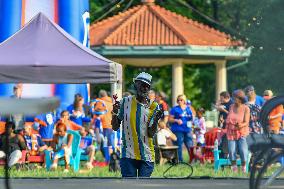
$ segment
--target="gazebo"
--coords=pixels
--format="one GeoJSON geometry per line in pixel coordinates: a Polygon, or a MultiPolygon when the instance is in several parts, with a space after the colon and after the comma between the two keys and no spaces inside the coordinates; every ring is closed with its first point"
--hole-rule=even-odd
{"type": "Polygon", "coordinates": [[[91,25],[90,30],[90,43],[93,50],[123,65],[130,65],[140,67],[157,67],[167,65],[172,65],[172,101],[174,105],[177,95],[184,93],[183,82],[183,64],[215,64],[216,68],[216,99],[221,91],[227,90],[227,72],[226,65],[228,60],[237,60],[241,61],[247,58],[250,54],[250,49],[246,49],[240,41],[233,40],[229,35],[198,22],[187,18],[165,9],[155,4],[155,0],[142,0],[142,4],[128,10],[124,12],[91,25]]]}

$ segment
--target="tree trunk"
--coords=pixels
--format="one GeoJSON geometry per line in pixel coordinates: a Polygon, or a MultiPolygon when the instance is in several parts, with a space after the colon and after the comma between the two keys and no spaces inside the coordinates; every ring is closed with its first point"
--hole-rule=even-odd
{"type": "Polygon", "coordinates": [[[219,21],[219,16],[218,15],[219,9],[219,5],[218,0],[211,0],[211,2],[213,10],[213,16],[214,20],[219,21]]]}
{"type": "Polygon", "coordinates": [[[240,8],[241,10],[240,2],[238,2],[236,6],[235,19],[234,28],[238,31],[240,31],[240,15],[241,17],[240,13],[241,14],[240,10],[241,12],[240,8]]]}

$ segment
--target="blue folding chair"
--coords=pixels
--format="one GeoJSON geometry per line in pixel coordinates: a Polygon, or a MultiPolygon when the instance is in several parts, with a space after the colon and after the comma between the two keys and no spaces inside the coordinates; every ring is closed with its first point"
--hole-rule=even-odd
{"type": "MultiPolygon", "coordinates": [[[[219,148],[216,148],[213,150],[214,154],[214,171],[217,172],[221,167],[222,166],[227,166],[231,165],[231,164],[230,160],[225,158],[221,158],[219,157],[219,153],[222,151],[217,149],[219,148]]],[[[252,154],[248,153],[248,161],[246,163],[246,170],[248,173],[249,168],[249,164],[251,155],[252,154]]],[[[239,158],[236,162],[236,163],[239,167],[241,165],[241,161],[239,158]]]]}
{"type": "MultiPolygon", "coordinates": [[[[81,137],[78,131],[76,131],[68,130],[67,133],[73,135],[72,148],[72,154],[70,154],[70,165],[76,173],[77,171],[78,173],[80,166],[80,158],[82,151],[79,147],[81,139],[81,137]]],[[[53,161],[51,158],[51,151],[45,151],[45,155],[46,169],[49,171],[53,161]]],[[[65,165],[65,164],[64,160],[59,160],[58,165],[65,165]]]]}

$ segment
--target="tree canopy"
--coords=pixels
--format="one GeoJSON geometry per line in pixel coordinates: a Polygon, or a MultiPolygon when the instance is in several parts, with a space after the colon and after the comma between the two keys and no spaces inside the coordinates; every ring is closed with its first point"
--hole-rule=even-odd
{"type": "MultiPolygon", "coordinates": [[[[281,77],[284,66],[283,62],[284,58],[284,47],[283,32],[284,28],[282,25],[284,13],[282,0],[180,0],[156,0],[156,3],[167,9],[197,21],[201,22],[229,34],[235,39],[242,39],[246,44],[246,46],[252,48],[252,53],[247,64],[228,71],[228,87],[229,91],[239,88],[243,88],[250,84],[254,85],[260,96],[265,89],[270,89],[276,94],[282,94],[284,91],[281,87],[284,83],[281,77]]],[[[195,106],[209,108],[215,97],[215,67],[212,65],[186,65],[184,68],[184,85],[185,93],[192,101],[195,106]]],[[[142,0],[90,0],[90,5],[91,21],[95,22],[124,11],[129,8],[140,4],[142,0]]],[[[160,68],[152,68],[147,70],[156,80],[153,86],[155,90],[161,90],[171,96],[171,67],[168,66],[160,68]]],[[[126,78],[126,90],[131,90],[132,79],[142,68],[127,67],[126,78]]],[[[237,62],[228,62],[229,66],[237,62]]]]}

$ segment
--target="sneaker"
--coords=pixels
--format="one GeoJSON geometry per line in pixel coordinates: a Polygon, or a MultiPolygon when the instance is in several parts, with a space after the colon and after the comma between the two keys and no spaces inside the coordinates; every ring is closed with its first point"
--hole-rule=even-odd
{"type": "Polygon", "coordinates": [[[238,173],[238,169],[237,165],[233,165],[232,167],[231,165],[231,170],[236,173],[237,171],[238,173]]]}
{"type": "Polygon", "coordinates": [[[37,168],[35,164],[28,164],[27,167],[28,170],[33,170],[37,168]]]}
{"type": "Polygon", "coordinates": [[[22,169],[22,165],[18,163],[16,163],[15,166],[17,171],[21,171],[22,169]]]}
{"type": "Polygon", "coordinates": [[[246,165],[243,165],[245,166],[241,166],[243,167],[241,168],[243,173],[247,173],[246,169],[246,165]]]}
{"type": "Polygon", "coordinates": [[[70,171],[68,169],[64,169],[63,173],[68,173],[70,171]]]}
{"type": "Polygon", "coordinates": [[[57,164],[52,164],[50,168],[52,170],[56,170],[57,168],[57,164]]]}
{"type": "Polygon", "coordinates": [[[35,167],[37,169],[39,169],[46,168],[40,165],[36,164],[35,167]]]}
{"type": "Polygon", "coordinates": [[[91,170],[93,167],[93,165],[89,162],[88,162],[85,164],[88,170],[89,168],[91,170]]]}

